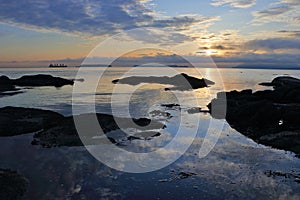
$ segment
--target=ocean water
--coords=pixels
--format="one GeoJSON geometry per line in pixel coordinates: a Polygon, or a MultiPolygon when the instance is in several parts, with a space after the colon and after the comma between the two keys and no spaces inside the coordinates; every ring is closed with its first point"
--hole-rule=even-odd
{"type": "MultiPolygon", "coordinates": [[[[15,78],[28,74],[49,74],[69,79],[84,79],[84,82],[78,80],[74,86],[64,86],[60,88],[44,87],[20,88],[23,93],[12,96],[0,97],[0,107],[13,106],[30,107],[48,109],[67,115],[90,112],[95,104],[95,111],[103,113],[111,113],[113,108],[114,115],[128,117],[128,113],[133,117],[151,117],[150,112],[154,110],[168,111],[173,117],[164,121],[166,128],[162,131],[162,135],[151,140],[133,142],[125,145],[124,149],[136,152],[149,152],[167,145],[177,134],[179,127],[183,127],[184,134],[178,139],[184,144],[195,133],[190,146],[186,152],[180,152],[176,161],[165,167],[156,171],[145,173],[129,173],[109,168],[93,157],[85,147],[65,147],[45,148],[30,145],[32,134],[10,137],[0,138],[0,168],[9,168],[14,169],[23,174],[29,179],[30,183],[25,199],[80,199],[83,195],[88,199],[242,199],[300,199],[300,187],[294,178],[282,176],[269,176],[270,171],[296,175],[300,175],[300,160],[292,153],[260,145],[242,135],[230,127],[225,121],[212,119],[209,114],[202,113],[192,114],[187,113],[188,109],[196,106],[205,109],[210,100],[215,97],[217,92],[224,91],[248,89],[258,90],[267,88],[257,84],[261,82],[271,81],[275,76],[286,75],[300,77],[300,71],[286,70],[226,69],[200,68],[202,69],[175,68],[176,72],[161,68],[137,69],[133,71],[126,67],[99,68],[91,67],[85,69],[81,74],[77,74],[78,68],[51,69],[47,68],[2,68],[0,74],[15,78]],[[111,81],[127,75],[145,76],[149,74],[155,74],[161,76],[174,74],[183,73],[200,78],[204,77],[215,82],[212,86],[191,91],[164,91],[165,85],[157,84],[146,84],[135,86],[115,84],[111,81]],[[203,145],[206,138],[208,142],[217,143],[205,158],[199,158],[199,150],[203,145]],[[168,109],[161,106],[162,103],[180,103],[181,109],[168,109]],[[221,134],[216,140],[213,136],[216,132],[221,134]],[[98,72],[103,72],[99,83],[98,72]],[[82,90],[74,90],[74,87],[82,87],[82,90]],[[190,175],[187,177],[183,176],[184,172],[190,175]],[[77,106],[72,109],[72,104],[77,106]],[[210,133],[212,137],[206,137],[210,133]]],[[[125,167],[130,167],[129,161],[125,167]]]]}

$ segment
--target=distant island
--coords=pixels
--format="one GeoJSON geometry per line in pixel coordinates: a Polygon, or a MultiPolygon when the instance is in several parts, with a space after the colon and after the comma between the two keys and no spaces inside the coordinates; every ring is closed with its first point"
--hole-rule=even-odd
{"type": "Polygon", "coordinates": [[[60,68],[69,67],[67,65],[63,64],[52,64],[52,63],[48,66],[51,68],[60,68]]]}
{"type": "Polygon", "coordinates": [[[300,66],[291,65],[285,66],[279,65],[275,65],[257,64],[253,65],[244,64],[240,65],[239,65],[232,68],[239,69],[270,69],[287,70],[300,70],[300,66]]]}
{"type": "MultiPolygon", "coordinates": [[[[189,66],[185,65],[164,65],[172,68],[189,68],[189,66]]],[[[159,67],[157,66],[153,65],[155,66],[147,65],[145,66],[144,64],[143,67],[159,67]]],[[[133,67],[137,67],[142,65],[133,65],[133,67]]]]}

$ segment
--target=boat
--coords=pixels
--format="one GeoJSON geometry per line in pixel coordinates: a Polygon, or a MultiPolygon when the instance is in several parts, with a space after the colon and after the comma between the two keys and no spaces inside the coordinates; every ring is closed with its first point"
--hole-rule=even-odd
{"type": "Polygon", "coordinates": [[[52,63],[48,66],[51,68],[60,68],[69,67],[67,65],[63,64],[52,64],[52,63]]]}

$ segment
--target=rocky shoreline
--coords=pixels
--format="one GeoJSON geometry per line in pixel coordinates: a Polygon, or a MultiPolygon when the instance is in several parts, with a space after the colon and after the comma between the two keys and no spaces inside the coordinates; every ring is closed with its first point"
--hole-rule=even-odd
{"type": "Polygon", "coordinates": [[[217,93],[217,98],[212,100],[208,107],[212,117],[219,119],[226,119],[230,126],[242,134],[252,139],[258,143],[276,148],[294,152],[299,156],[300,154],[300,80],[292,77],[283,76],[275,78],[271,83],[262,83],[259,85],[272,86],[274,90],[266,90],[253,92],[252,90],[234,91],[217,93]],[[226,107],[226,117],[224,114],[224,104],[226,107]]]}

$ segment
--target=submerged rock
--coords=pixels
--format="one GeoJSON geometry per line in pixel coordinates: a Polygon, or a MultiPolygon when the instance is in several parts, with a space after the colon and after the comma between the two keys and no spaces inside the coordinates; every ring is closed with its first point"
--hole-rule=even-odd
{"type": "Polygon", "coordinates": [[[156,77],[152,76],[144,77],[136,76],[128,77],[121,79],[117,79],[112,81],[114,84],[118,83],[122,84],[137,85],[141,83],[154,83],[172,85],[175,87],[169,88],[164,89],[167,90],[186,90],[202,88],[207,87],[214,84],[214,82],[206,79],[204,78],[201,79],[187,75],[187,74],[182,73],[171,77],[164,76],[160,77],[156,77]]]}
{"type": "Polygon", "coordinates": [[[294,180],[296,183],[300,183],[300,174],[294,172],[284,173],[286,172],[275,171],[270,170],[266,171],[263,173],[269,177],[275,177],[273,178],[280,177],[282,178],[294,180]]]}
{"type": "Polygon", "coordinates": [[[206,113],[210,111],[206,110],[202,110],[202,108],[198,107],[193,107],[188,109],[187,108],[187,113],[191,114],[200,113],[206,113]]]}
{"type": "Polygon", "coordinates": [[[159,117],[168,118],[168,119],[172,117],[170,113],[158,110],[154,110],[149,113],[152,117],[159,117]]]}
{"type": "Polygon", "coordinates": [[[3,199],[10,200],[15,200],[22,199],[22,197],[24,194],[26,192],[29,181],[23,176],[19,174],[15,171],[8,169],[0,169],[0,199],[5,200],[3,199]]]}
{"type": "Polygon", "coordinates": [[[253,92],[251,90],[235,91],[218,93],[217,98],[213,99],[208,106],[210,112],[214,118],[222,119],[225,118],[231,127],[232,127],[244,135],[254,140],[259,143],[271,146],[280,149],[287,150],[300,154],[300,80],[292,77],[277,77],[270,83],[262,83],[261,85],[273,86],[274,90],[268,90],[253,92]]]}

